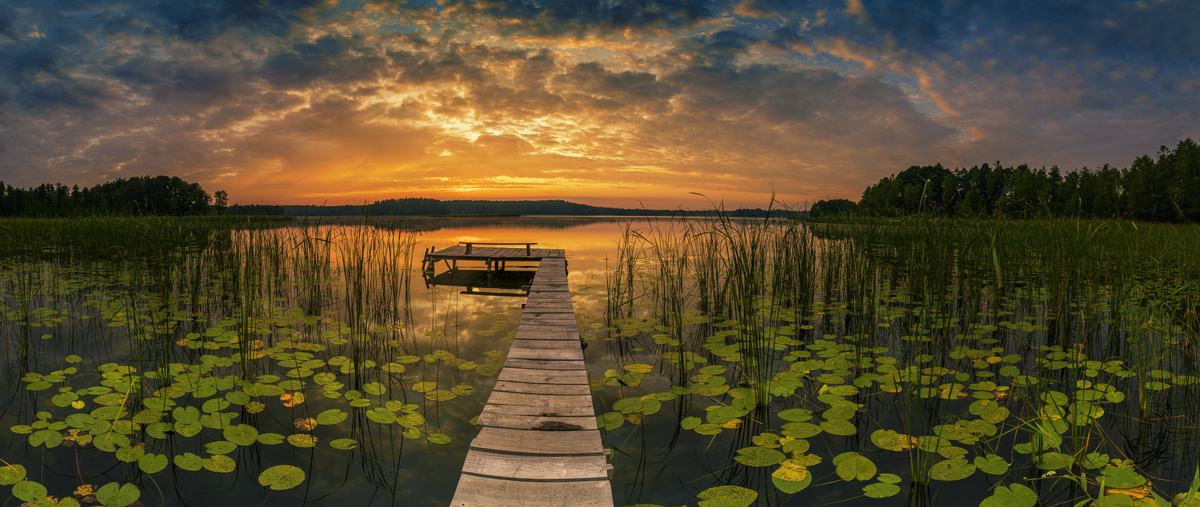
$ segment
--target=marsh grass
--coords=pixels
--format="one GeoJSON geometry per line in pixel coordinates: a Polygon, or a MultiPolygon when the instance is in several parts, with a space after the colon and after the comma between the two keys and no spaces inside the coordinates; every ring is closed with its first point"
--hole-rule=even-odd
{"type": "MultiPolygon", "coordinates": [[[[728,487],[699,491],[701,499],[728,494],[775,503],[812,484],[811,473],[825,476],[824,484],[854,499],[855,482],[882,478],[858,492],[877,499],[897,495],[906,484],[909,503],[932,504],[946,481],[994,478],[1006,486],[974,499],[1000,501],[1032,490],[1044,502],[1089,500],[1116,502],[1099,483],[1137,489],[1155,478],[1146,495],[1184,491],[1197,463],[1190,429],[1197,419],[1197,301],[1200,278],[1200,227],[1089,220],[968,220],[925,217],[829,221],[749,220],[721,217],[627,231],[608,285],[610,351],[628,363],[623,371],[610,371],[599,385],[619,387],[622,401],[601,418],[610,433],[620,429],[620,415],[650,431],[641,420],[650,404],[631,400],[652,395],[677,402],[676,425],[726,452],[708,455],[709,477],[728,487]],[[771,488],[740,470],[746,465],[774,471],[771,488]],[[906,466],[877,476],[877,463],[895,463],[898,452],[906,466]],[[640,370],[660,372],[658,377],[636,377],[640,370]],[[828,455],[807,450],[820,445],[828,455]]],[[[687,437],[677,437],[671,445],[686,445],[687,437]]]]}
{"type": "MultiPolygon", "coordinates": [[[[63,482],[86,483],[111,477],[146,495],[158,490],[158,501],[174,502],[160,481],[172,482],[180,492],[204,484],[231,484],[228,474],[235,469],[267,486],[274,479],[304,490],[285,502],[331,494],[332,476],[309,482],[305,477],[337,472],[316,458],[344,462],[343,480],[372,481],[380,489],[402,497],[407,490],[401,454],[427,453],[452,442],[442,427],[467,426],[466,417],[441,423],[441,414],[461,410],[450,400],[471,395],[475,383],[499,370],[498,354],[459,358],[446,341],[418,332],[410,306],[413,251],[417,233],[396,223],[335,223],[196,218],[103,218],[71,220],[0,220],[0,339],[10,400],[4,431],[12,435],[0,481],[24,502],[72,495],[63,482]],[[177,473],[215,472],[216,478],[176,481],[160,474],[168,466],[177,473]],[[70,471],[44,477],[63,460],[75,460],[70,471]],[[29,448],[41,448],[43,465],[29,461],[29,448]],[[351,473],[351,464],[358,462],[364,471],[351,473]]],[[[446,463],[434,463],[429,470],[444,470],[446,463]]]]}

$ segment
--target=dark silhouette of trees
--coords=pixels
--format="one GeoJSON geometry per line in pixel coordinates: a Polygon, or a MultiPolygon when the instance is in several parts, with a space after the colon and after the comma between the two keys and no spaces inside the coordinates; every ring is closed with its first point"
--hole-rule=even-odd
{"type": "Polygon", "coordinates": [[[1200,144],[1190,139],[1181,140],[1173,150],[1162,146],[1155,157],[1147,155],[1137,158],[1127,169],[1119,169],[1106,164],[1098,169],[1083,168],[1063,174],[1058,167],[1034,169],[1026,165],[1007,167],[997,163],[950,170],[940,166],[913,166],[899,173],[885,178],[865,189],[858,205],[862,213],[883,216],[895,216],[922,213],[967,217],[998,216],[1019,218],[1065,216],[1131,219],[1149,221],[1200,221],[1200,144]]]}
{"type": "Polygon", "coordinates": [[[210,196],[197,183],[189,183],[177,177],[159,176],[113,180],[90,188],[68,187],[60,183],[52,184],[46,183],[30,189],[21,189],[7,186],[0,182],[0,216],[57,217],[106,215],[203,215],[209,212],[210,196]]]}
{"type": "Polygon", "coordinates": [[[830,200],[819,200],[811,206],[808,212],[808,216],[813,217],[825,217],[856,213],[858,209],[857,203],[846,199],[832,199],[830,200]]]}

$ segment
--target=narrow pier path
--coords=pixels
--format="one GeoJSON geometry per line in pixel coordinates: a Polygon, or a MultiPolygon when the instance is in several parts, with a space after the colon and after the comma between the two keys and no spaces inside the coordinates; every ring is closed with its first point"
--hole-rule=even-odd
{"type": "MultiPolygon", "coordinates": [[[[513,343],[487,403],[477,422],[480,431],[470,446],[451,506],[460,507],[500,506],[614,506],[608,467],[597,424],[567,278],[566,263],[563,250],[531,249],[525,248],[477,248],[470,255],[460,251],[447,252],[461,260],[485,260],[472,256],[481,254],[496,259],[540,260],[513,343]]],[[[430,265],[438,259],[442,251],[428,253],[430,265]]]]}

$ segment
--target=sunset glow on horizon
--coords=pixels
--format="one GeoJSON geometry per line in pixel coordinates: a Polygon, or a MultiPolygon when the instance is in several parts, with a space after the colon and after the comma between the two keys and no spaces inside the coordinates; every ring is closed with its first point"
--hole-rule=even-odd
{"type": "Polygon", "coordinates": [[[210,193],[225,189],[234,204],[357,204],[390,198],[483,199],[558,199],[603,206],[663,208],[767,207],[774,198],[790,208],[829,198],[858,199],[866,186],[912,165],[968,166],[996,162],[1075,169],[1109,164],[1124,167],[1136,157],[1200,134],[1199,37],[1188,20],[1200,19],[1196,2],[965,2],[777,1],[572,0],[414,1],[277,0],[250,4],[231,0],[0,1],[0,182],[24,188],[46,183],[89,186],[118,178],[164,174],[199,183],[210,193]]]}

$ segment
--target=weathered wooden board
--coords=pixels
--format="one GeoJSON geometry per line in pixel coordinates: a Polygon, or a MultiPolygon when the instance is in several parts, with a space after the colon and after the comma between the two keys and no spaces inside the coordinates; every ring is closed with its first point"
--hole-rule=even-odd
{"type": "Polygon", "coordinates": [[[549,395],[567,395],[590,394],[589,387],[585,384],[540,384],[516,382],[498,381],[493,389],[495,391],[500,391],[518,393],[542,394],[549,395]]]}
{"type": "Polygon", "coordinates": [[[508,405],[497,404],[485,406],[481,413],[545,417],[595,417],[593,407],[534,407],[522,405],[508,405]]]}
{"type": "Polygon", "coordinates": [[[588,454],[603,455],[604,448],[598,432],[586,431],[543,431],[485,427],[480,429],[478,435],[471,443],[471,449],[478,449],[512,453],[533,454],[588,454]]]}
{"type": "Polygon", "coordinates": [[[546,395],[497,391],[493,390],[488,399],[487,405],[514,405],[544,408],[546,412],[556,412],[560,408],[592,407],[592,395],[558,395],[552,396],[546,395]]]}
{"type": "Polygon", "coordinates": [[[538,481],[573,479],[600,479],[607,480],[607,464],[603,455],[532,456],[490,452],[483,450],[472,450],[467,456],[462,473],[491,477],[538,481]]]}
{"type": "Polygon", "coordinates": [[[498,380],[532,383],[555,384],[587,384],[588,376],[586,370],[550,370],[519,368],[507,363],[498,376],[498,380]]]}
{"type": "Polygon", "coordinates": [[[610,507],[614,505],[610,483],[606,480],[588,480],[564,482],[538,482],[487,477],[466,474],[461,477],[451,505],[455,507],[511,507],[515,506],[528,507],[610,507]]]}
{"type": "Polygon", "coordinates": [[[518,348],[514,346],[509,352],[508,357],[513,358],[544,360],[583,360],[583,352],[579,349],[544,349],[518,348]]]}
{"type": "Polygon", "coordinates": [[[515,358],[510,358],[505,361],[504,367],[509,368],[525,368],[547,370],[582,370],[586,368],[585,361],[545,360],[531,360],[515,358]]]}
{"type": "Polygon", "coordinates": [[[592,416],[550,416],[505,414],[486,411],[481,413],[477,421],[477,425],[483,427],[494,427],[552,432],[561,431],[597,430],[596,418],[592,416]]]}
{"type": "Polygon", "coordinates": [[[548,338],[542,339],[527,339],[517,338],[512,343],[511,348],[518,349],[524,348],[527,349],[566,349],[573,350],[580,347],[579,338],[565,340],[548,338]]]}

